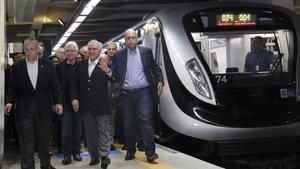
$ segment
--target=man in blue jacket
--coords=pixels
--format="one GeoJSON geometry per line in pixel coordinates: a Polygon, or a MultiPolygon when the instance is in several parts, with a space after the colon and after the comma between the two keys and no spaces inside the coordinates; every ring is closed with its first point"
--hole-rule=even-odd
{"type": "Polygon", "coordinates": [[[244,70],[246,72],[252,72],[265,71],[269,71],[271,66],[269,65],[273,64],[274,58],[274,53],[265,49],[264,48],[264,42],[262,37],[258,36],[257,36],[253,38],[252,47],[254,49],[247,54],[245,63],[244,70]]]}

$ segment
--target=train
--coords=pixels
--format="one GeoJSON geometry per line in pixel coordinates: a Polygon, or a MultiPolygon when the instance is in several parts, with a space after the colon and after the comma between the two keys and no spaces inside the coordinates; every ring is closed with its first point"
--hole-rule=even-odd
{"type": "MultiPolygon", "coordinates": [[[[143,21],[132,27],[137,31],[139,45],[152,48],[156,63],[161,67],[165,80],[163,92],[159,99],[159,115],[164,124],[177,133],[196,139],[220,143],[234,143],[235,147],[230,150],[238,151],[236,146],[246,142],[256,144],[256,148],[260,146],[266,149],[266,143],[284,151],[299,150],[297,143],[300,139],[300,113],[299,109],[300,83],[299,67],[300,47],[300,20],[296,13],[286,8],[267,4],[240,2],[200,2],[172,6],[145,17],[143,21]],[[247,53],[252,49],[251,43],[257,35],[263,39],[265,49],[272,52],[274,56],[274,60],[270,65],[268,70],[249,72],[245,71],[245,62],[247,53]]],[[[115,41],[120,47],[124,47],[124,32],[108,41],[115,41]]]]}

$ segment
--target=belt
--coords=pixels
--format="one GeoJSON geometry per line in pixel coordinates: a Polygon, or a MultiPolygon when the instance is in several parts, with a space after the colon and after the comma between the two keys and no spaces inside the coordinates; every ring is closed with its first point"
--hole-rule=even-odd
{"type": "Polygon", "coordinates": [[[130,94],[138,92],[149,88],[149,86],[145,87],[136,89],[123,89],[122,87],[122,92],[125,94],[130,94]]]}

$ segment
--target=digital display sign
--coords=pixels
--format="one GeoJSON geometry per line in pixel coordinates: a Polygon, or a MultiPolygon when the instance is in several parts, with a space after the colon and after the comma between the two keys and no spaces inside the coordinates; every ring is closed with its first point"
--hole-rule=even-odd
{"type": "Polygon", "coordinates": [[[216,18],[217,26],[249,26],[256,25],[256,16],[254,14],[248,13],[222,13],[217,15],[216,14],[216,18]]]}

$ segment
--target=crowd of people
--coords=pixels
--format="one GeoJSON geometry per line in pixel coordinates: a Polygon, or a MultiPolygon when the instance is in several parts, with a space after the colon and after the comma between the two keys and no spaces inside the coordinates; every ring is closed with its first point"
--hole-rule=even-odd
{"type": "Polygon", "coordinates": [[[41,169],[54,169],[50,162],[51,128],[52,123],[59,123],[59,135],[59,146],[63,156],[62,165],[67,165],[75,161],[82,161],[81,153],[81,140],[85,140],[90,157],[90,165],[100,165],[101,168],[106,169],[111,162],[109,156],[110,150],[114,149],[113,142],[124,144],[123,149],[127,150],[124,160],[131,160],[135,158],[136,144],[144,150],[147,161],[150,163],[159,158],[155,150],[154,133],[154,120],[157,98],[163,91],[163,79],[161,70],[155,62],[150,48],[137,46],[137,35],[134,29],[128,29],[125,33],[125,48],[118,50],[117,44],[113,42],[106,45],[106,54],[102,54],[102,43],[96,40],[89,41],[87,45],[79,49],[76,42],[70,41],[56,51],[55,55],[48,57],[43,56],[44,46],[34,38],[27,38],[23,44],[24,55],[11,66],[7,68],[6,83],[6,97],[5,114],[9,117],[14,116],[15,125],[21,152],[21,169],[35,169],[33,153],[37,150],[40,161],[41,169]]]}

